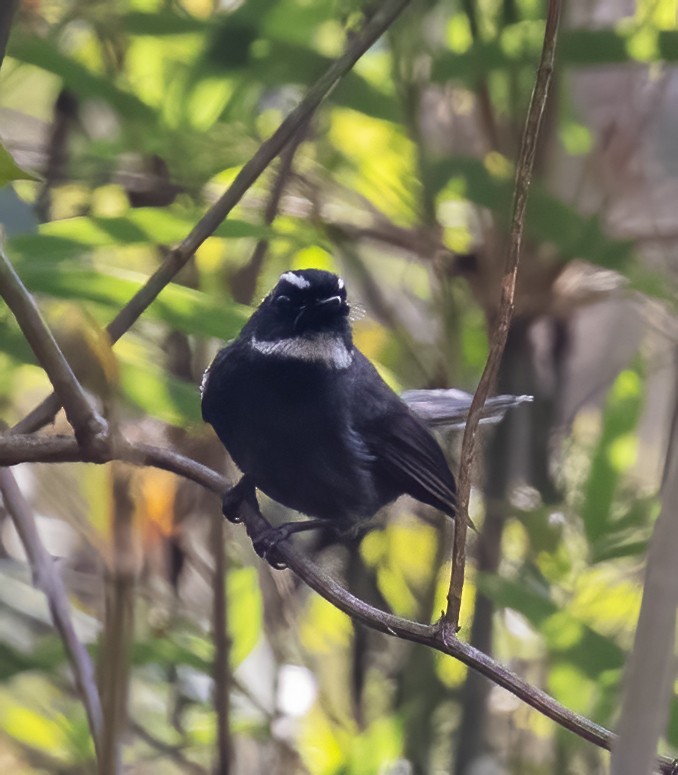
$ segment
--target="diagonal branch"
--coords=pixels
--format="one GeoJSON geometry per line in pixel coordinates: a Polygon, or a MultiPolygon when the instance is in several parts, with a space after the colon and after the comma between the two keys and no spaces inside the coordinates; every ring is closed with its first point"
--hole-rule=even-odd
{"type": "MultiPolygon", "coordinates": [[[[264,223],[268,226],[272,225],[278,214],[281,200],[291,174],[293,162],[297,151],[306,138],[308,129],[312,119],[311,115],[299,128],[282,153],[280,160],[280,165],[273,183],[264,212],[264,223]]],[[[240,303],[251,304],[254,295],[257,279],[269,247],[269,237],[264,237],[258,240],[248,262],[232,276],[230,285],[233,298],[240,303]]]]}
{"type": "MultiPolygon", "coordinates": [[[[46,596],[54,625],[59,633],[72,668],[77,689],[84,705],[95,748],[99,753],[102,734],[102,712],[92,664],[89,654],[76,635],[72,622],[67,594],[53,561],[41,540],[34,517],[19,488],[11,471],[6,468],[0,468],[0,489],[5,507],[12,519],[27,554],[32,572],[34,583],[46,596]]],[[[70,440],[76,452],[80,453],[76,440],[70,440]]]]}
{"type": "MultiPolygon", "coordinates": [[[[516,696],[564,728],[602,748],[609,750],[616,737],[605,728],[563,706],[543,691],[534,687],[484,653],[452,636],[446,624],[426,625],[384,612],[353,596],[288,540],[278,544],[276,551],[291,570],[320,595],[348,615],[373,629],[403,640],[419,643],[456,659],[516,696]]],[[[104,463],[116,458],[140,466],[151,465],[189,479],[220,496],[229,490],[229,482],[210,468],[170,450],[144,444],[117,440],[112,449],[95,462],[104,463]]],[[[0,439],[0,465],[11,465],[23,462],[70,462],[82,460],[82,454],[75,440],[64,436],[34,436],[2,435],[0,439]]],[[[250,535],[255,537],[271,526],[252,504],[242,503],[239,515],[244,521],[250,535]]],[[[660,772],[675,775],[677,761],[661,755],[657,760],[660,772]]]]}
{"type": "Polygon", "coordinates": [[[0,293],[15,317],[38,362],[45,370],[50,380],[80,443],[88,447],[95,443],[98,437],[104,435],[107,427],[104,420],[96,413],[44,320],[34,300],[16,273],[16,272],[0,246],[0,293]]]}
{"type": "MultiPolygon", "coordinates": [[[[299,104],[291,111],[271,137],[260,146],[254,155],[243,167],[227,190],[206,213],[181,243],[173,249],[147,282],[118,313],[107,328],[112,342],[116,342],[135,322],[188,261],[194,253],[230,213],[263,172],[307,121],[323,100],[342,78],[398,17],[410,0],[387,0],[367,22],[360,32],[351,37],[345,51],[309,89],[299,104]]],[[[52,420],[60,406],[58,394],[50,396],[12,429],[17,433],[25,433],[37,430],[52,420]]]]}
{"type": "Polygon", "coordinates": [[[506,344],[513,311],[526,208],[542,118],[546,103],[553,69],[560,11],[560,0],[549,0],[542,52],[527,116],[516,170],[510,239],[501,286],[501,297],[496,323],[492,335],[489,355],[470,408],[463,439],[458,494],[458,517],[456,521],[450,584],[447,597],[447,609],[443,618],[445,624],[454,632],[458,631],[465,566],[465,549],[471,482],[471,472],[475,455],[477,431],[483,408],[494,382],[506,344]]]}

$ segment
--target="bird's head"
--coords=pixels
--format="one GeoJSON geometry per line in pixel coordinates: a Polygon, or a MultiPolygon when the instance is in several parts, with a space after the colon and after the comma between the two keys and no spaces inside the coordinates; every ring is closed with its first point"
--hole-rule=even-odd
{"type": "Polygon", "coordinates": [[[260,352],[298,360],[323,362],[341,368],[341,364],[348,364],[352,348],[351,331],[348,317],[350,309],[343,280],[335,274],[317,269],[286,271],[281,276],[277,284],[260,305],[243,332],[260,352]]]}
{"type": "Polygon", "coordinates": [[[340,335],[349,329],[348,317],[349,307],[343,280],[336,275],[325,271],[314,269],[283,272],[277,284],[260,305],[256,315],[256,333],[259,338],[269,339],[308,336],[324,333],[340,335]]]}

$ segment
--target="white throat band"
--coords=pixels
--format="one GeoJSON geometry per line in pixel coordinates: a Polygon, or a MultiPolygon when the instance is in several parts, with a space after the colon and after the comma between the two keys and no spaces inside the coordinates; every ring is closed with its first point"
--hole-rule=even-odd
{"type": "Polygon", "coordinates": [[[323,363],[333,369],[346,369],[353,363],[353,353],[349,350],[341,337],[328,334],[319,334],[312,337],[294,337],[269,341],[253,338],[249,341],[252,349],[264,355],[277,357],[283,359],[302,361],[312,363],[323,363]]]}

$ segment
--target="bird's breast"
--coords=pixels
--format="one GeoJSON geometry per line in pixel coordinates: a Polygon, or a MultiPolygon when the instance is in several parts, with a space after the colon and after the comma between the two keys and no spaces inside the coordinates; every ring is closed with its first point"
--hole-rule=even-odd
{"type": "Polygon", "coordinates": [[[368,456],[360,454],[359,443],[352,434],[350,406],[341,371],[328,369],[319,363],[275,362],[263,355],[219,375],[209,375],[209,390],[218,391],[218,400],[212,394],[208,400],[219,402],[218,420],[210,419],[223,443],[240,469],[251,477],[259,488],[276,501],[308,515],[332,520],[349,521],[367,516],[373,505],[373,491],[368,456]]]}

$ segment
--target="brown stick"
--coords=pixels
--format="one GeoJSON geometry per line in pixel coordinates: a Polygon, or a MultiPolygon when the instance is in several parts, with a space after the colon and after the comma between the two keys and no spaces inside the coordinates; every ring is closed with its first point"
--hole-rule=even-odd
{"type": "Polygon", "coordinates": [[[451,573],[444,622],[454,632],[458,632],[465,568],[465,550],[471,482],[471,471],[475,455],[477,432],[484,404],[494,383],[505,347],[514,306],[515,293],[527,202],[542,117],[546,103],[553,69],[561,0],[549,0],[543,47],[526,121],[516,171],[510,239],[501,286],[501,296],[497,319],[491,339],[489,355],[470,408],[463,438],[458,493],[458,517],[456,521],[451,573]]]}
{"type": "Polygon", "coordinates": [[[15,317],[39,364],[43,367],[53,386],[60,403],[64,406],[67,417],[79,441],[86,446],[91,446],[98,437],[106,433],[107,426],[104,420],[96,413],[43,318],[33,298],[21,281],[1,247],[0,250],[0,293],[15,317]]]}

